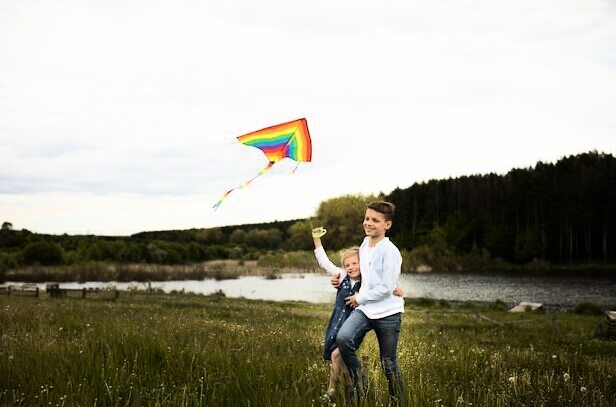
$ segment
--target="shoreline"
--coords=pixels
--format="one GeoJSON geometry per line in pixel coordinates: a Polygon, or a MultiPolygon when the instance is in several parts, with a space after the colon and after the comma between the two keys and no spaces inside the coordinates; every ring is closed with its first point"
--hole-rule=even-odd
{"type": "MultiPolygon", "coordinates": [[[[206,262],[181,265],[167,265],[161,264],[92,262],[55,266],[42,266],[38,265],[6,270],[0,274],[0,285],[3,281],[26,282],[61,282],[112,281],[127,282],[136,281],[140,282],[180,280],[199,280],[209,278],[217,280],[235,279],[245,276],[261,276],[272,279],[277,278],[282,274],[305,273],[324,274],[317,265],[300,267],[294,267],[271,265],[258,265],[257,261],[227,260],[214,260],[206,262]]],[[[487,268],[447,270],[430,269],[429,271],[403,270],[402,274],[419,275],[467,275],[471,274],[484,275],[505,275],[567,277],[616,278],[616,265],[586,264],[588,265],[555,266],[540,268],[513,265],[506,267],[487,268]]]]}
{"type": "MultiPolygon", "coordinates": [[[[471,314],[474,310],[490,310],[507,311],[519,304],[519,302],[505,301],[498,299],[492,301],[469,299],[469,300],[437,298],[421,296],[410,296],[404,295],[405,307],[418,307],[423,312],[438,311],[465,309],[471,314]]],[[[158,295],[184,297],[227,297],[226,293],[221,289],[206,293],[200,293],[191,291],[177,290],[165,291],[159,287],[144,286],[143,288],[137,286],[119,289],[112,283],[119,283],[116,281],[100,282],[76,283],[85,284],[111,283],[106,287],[93,287],[71,288],[63,287],[60,282],[58,288],[79,293],[66,297],[74,299],[80,298],[81,292],[90,293],[87,295],[113,292],[117,292],[124,296],[143,295],[147,296],[158,295]]],[[[521,314],[546,313],[572,313],[580,304],[590,305],[603,311],[616,310],[616,302],[606,303],[597,303],[590,301],[583,301],[576,304],[560,303],[542,303],[542,308],[538,310],[528,311],[521,314]]],[[[0,284],[0,294],[6,295],[7,288],[11,287],[15,296],[32,296],[36,289],[38,298],[43,294],[47,298],[51,297],[47,287],[37,287],[41,284],[54,284],[54,282],[22,283],[14,281],[0,284]]],[[[313,301],[286,299],[280,300],[260,298],[249,298],[241,296],[229,296],[229,298],[258,302],[291,303],[308,303],[316,305],[330,305],[329,301],[313,301]]]]}

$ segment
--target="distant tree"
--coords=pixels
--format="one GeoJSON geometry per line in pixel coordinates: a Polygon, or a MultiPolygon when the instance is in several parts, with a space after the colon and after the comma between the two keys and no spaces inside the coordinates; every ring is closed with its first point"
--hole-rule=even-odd
{"type": "Polygon", "coordinates": [[[211,246],[207,246],[205,249],[205,253],[204,260],[223,259],[228,259],[229,257],[229,252],[224,247],[217,245],[213,245],[211,246]]]}
{"type": "MultiPolygon", "coordinates": [[[[89,245],[86,251],[86,259],[94,261],[121,261],[121,254],[124,250],[126,245],[123,241],[110,241],[99,239],[97,239],[89,245]]],[[[80,246],[79,251],[83,250],[80,246]]]]}
{"type": "Polygon", "coordinates": [[[5,279],[6,271],[17,265],[15,263],[11,264],[12,256],[9,255],[0,251],[0,284],[4,283],[5,279]]]}
{"type": "Polygon", "coordinates": [[[524,263],[528,262],[534,259],[538,259],[542,257],[542,247],[539,235],[534,231],[521,233],[516,242],[515,247],[515,252],[514,257],[517,262],[524,263]]]}
{"type": "Polygon", "coordinates": [[[16,248],[25,246],[29,241],[31,234],[23,231],[16,231],[2,228],[0,231],[0,248],[16,248]]]}
{"type": "Polygon", "coordinates": [[[371,195],[367,196],[363,195],[349,195],[327,200],[320,204],[314,222],[318,223],[313,226],[324,226],[331,233],[324,239],[327,239],[327,247],[331,249],[339,249],[353,245],[359,245],[364,237],[364,232],[362,226],[367,204],[377,198],[371,195]]]}
{"type": "Polygon", "coordinates": [[[27,245],[24,249],[23,253],[24,261],[28,264],[55,265],[63,264],[63,249],[57,244],[52,242],[42,241],[38,241],[27,245]]]}
{"type": "Polygon", "coordinates": [[[141,263],[145,261],[142,251],[138,244],[132,243],[128,243],[121,249],[118,255],[118,260],[129,263],[141,263]]]}
{"type": "Polygon", "coordinates": [[[229,238],[230,243],[238,244],[245,243],[246,239],[246,233],[244,230],[240,229],[235,229],[231,234],[229,238]]]}
{"type": "Polygon", "coordinates": [[[263,249],[271,249],[269,250],[277,249],[280,244],[282,240],[282,236],[281,232],[277,229],[254,229],[247,232],[245,236],[244,241],[247,245],[254,248],[263,249]]]}
{"type": "Polygon", "coordinates": [[[296,222],[289,227],[287,233],[288,237],[282,244],[282,248],[286,250],[309,250],[313,248],[313,244],[311,234],[311,226],[309,220],[303,220],[296,222]]]}
{"type": "Polygon", "coordinates": [[[1,228],[1,230],[6,231],[11,231],[13,230],[13,226],[12,223],[8,222],[3,222],[1,228]]]}
{"type": "Polygon", "coordinates": [[[210,245],[215,244],[223,244],[227,242],[227,237],[220,228],[213,228],[211,229],[205,229],[199,230],[195,232],[195,237],[197,241],[201,243],[210,245]]]}
{"type": "Polygon", "coordinates": [[[493,257],[504,259],[513,259],[515,237],[513,231],[505,225],[490,225],[487,229],[484,239],[484,247],[490,252],[493,257]]]}
{"type": "Polygon", "coordinates": [[[205,252],[201,245],[198,244],[193,242],[188,245],[188,260],[191,262],[199,262],[205,260],[205,252]]]}
{"type": "Polygon", "coordinates": [[[178,243],[164,242],[160,242],[160,247],[164,250],[165,254],[162,259],[162,263],[167,264],[182,264],[187,262],[188,258],[188,249],[182,244],[178,243]]]}
{"type": "Polygon", "coordinates": [[[105,251],[101,242],[93,242],[84,249],[85,253],[85,259],[93,261],[101,261],[105,260],[105,251]]]}
{"type": "Polygon", "coordinates": [[[458,253],[466,253],[470,252],[480,238],[482,234],[481,222],[476,221],[474,222],[466,216],[462,216],[450,215],[443,227],[446,240],[449,245],[458,253]]]}
{"type": "Polygon", "coordinates": [[[164,259],[166,255],[166,251],[159,247],[155,242],[150,242],[147,247],[148,251],[148,256],[150,260],[150,262],[156,264],[160,264],[164,262],[164,259]]]}

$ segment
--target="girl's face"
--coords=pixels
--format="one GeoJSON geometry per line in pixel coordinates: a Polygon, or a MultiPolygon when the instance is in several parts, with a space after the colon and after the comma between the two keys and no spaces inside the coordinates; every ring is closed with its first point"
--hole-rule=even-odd
{"type": "Polygon", "coordinates": [[[344,259],[343,263],[343,267],[345,271],[351,278],[356,280],[361,278],[360,268],[359,261],[359,257],[356,255],[349,255],[344,259]]]}

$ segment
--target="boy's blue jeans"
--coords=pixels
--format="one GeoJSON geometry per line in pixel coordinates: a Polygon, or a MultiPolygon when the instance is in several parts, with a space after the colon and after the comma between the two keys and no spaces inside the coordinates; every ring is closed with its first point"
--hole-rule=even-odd
{"type": "Polygon", "coordinates": [[[403,394],[403,385],[397,359],[397,347],[401,323],[401,314],[399,313],[379,319],[369,319],[361,310],[354,310],[344,323],[337,335],[336,340],[340,353],[348,369],[356,390],[361,392],[366,390],[359,387],[365,387],[365,380],[361,373],[361,363],[355,352],[368,331],[374,329],[379,345],[381,364],[388,382],[390,396],[401,401],[403,394]]]}

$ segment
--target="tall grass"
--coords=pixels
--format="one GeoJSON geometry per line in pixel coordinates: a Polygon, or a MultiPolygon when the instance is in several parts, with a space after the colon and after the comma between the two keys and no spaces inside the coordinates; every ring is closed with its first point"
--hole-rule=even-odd
{"type": "MultiPolygon", "coordinates": [[[[322,398],[330,367],[320,359],[322,336],[331,306],[289,302],[281,303],[212,297],[152,295],[124,295],[115,303],[99,300],[56,299],[0,296],[0,405],[42,405],[87,406],[101,405],[238,406],[307,406],[328,405],[322,398]]],[[[558,313],[559,332],[551,330],[551,314],[515,315],[497,311],[481,310],[492,318],[513,323],[504,328],[484,322],[477,325],[474,318],[458,314],[432,312],[429,324],[417,308],[407,307],[400,339],[399,354],[409,406],[494,406],[529,405],[562,406],[616,406],[616,343],[592,339],[593,328],[599,317],[558,313]],[[533,323],[514,323],[522,318],[533,318],[533,323]]],[[[378,346],[372,333],[366,340],[361,351],[371,390],[370,405],[388,405],[387,388],[378,360],[378,346]]],[[[343,394],[338,394],[336,402],[343,405],[343,394]]]]}

